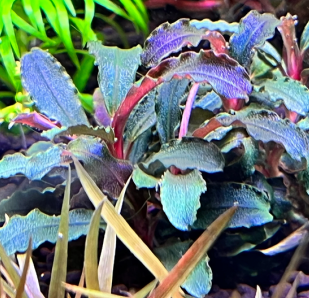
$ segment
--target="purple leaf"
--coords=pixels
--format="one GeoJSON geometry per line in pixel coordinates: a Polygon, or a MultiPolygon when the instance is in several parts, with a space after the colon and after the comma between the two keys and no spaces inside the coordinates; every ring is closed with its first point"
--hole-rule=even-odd
{"type": "Polygon", "coordinates": [[[230,50],[231,56],[235,58],[240,64],[247,68],[248,68],[250,63],[253,52],[254,47],[258,47],[262,46],[267,39],[273,37],[275,32],[275,28],[281,23],[274,15],[268,13],[260,14],[256,11],[252,11],[244,17],[240,22],[239,27],[239,31],[233,34],[230,40],[230,50]]]}
{"type": "Polygon", "coordinates": [[[107,111],[104,100],[103,96],[99,88],[96,88],[93,95],[94,109],[95,112],[94,115],[97,122],[105,127],[107,127],[111,125],[111,119],[107,111]]]}
{"type": "Polygon", "coordinates": [[[178,58],[170,58],[163,61],[155,68],[150,70],[146,75],[154,79],[161,79],[165,81],[171,80],[174,76],[191,78],[196,82],[203,82],[207,81],[217,93],[227,98],[248,99],[248,95],[251,91],[252,87],[250,83],[250,79],[245,69],[241,66],[236,61],[225,54],[216,55],[212,50],[205,51],[201,50],[199,53],[191,52],[182,53],[178,58]]]}

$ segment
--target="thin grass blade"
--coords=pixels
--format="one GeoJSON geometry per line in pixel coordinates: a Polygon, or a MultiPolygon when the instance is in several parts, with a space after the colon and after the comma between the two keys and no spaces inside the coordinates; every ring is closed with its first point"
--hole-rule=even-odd
{"type": "Polygon", "coordinates": [[[62,1],[66,4],[65,5],[70,13],[71,13],[72,16],[76,17],[76,12],[73,4],[71,0],[64,0],[62,1]]]}
{"type": "MultiPolygon", "coordinates": [[[[15,288],[17,288],[20,282],[20,277],[13,265],[10,259],[6,253],[2,245],[0,243],[0,256],[1,260],[4,265],[5,269],[6,269],[9,276],[13,283],[15,288]]],[[[24,292],[21,297],[23,298],[27,298],[27,296],[24,292]]],[[[3,282],[4,287],[5,289],[5,285],[3,282]]]]}
{"type": "Polygon", "coordinates": [[[154,279],[156,280],[154,280],[148,284],[136,293],[135,293],[133,297],[136,298],[143,298],[147,296],[156,286],[158,282],[158,280],[154,279]]]}
{"type": "Polygon", "coordinates": [[[0,278],[2,286],[3,286],[3,292],[8,296],[4,296],[4,298],[8,297],[15,298],[15,291],[6,281],[1,278],[0,278]]]}
{"type": "MultiPolygon", "coordinates": [[[[27,290],[33,298],[44,298],[43,294],[41,293],[38,278],[32,259],[30,257],[29,264],[28,272],[27,276],[26,283],[27,290]]],[[[22,271],[26,263],[26,254],[17,254],[17,258],[19,266],[19,267],[22,271]]]]}
{"type": "MultiPolygon", "coordinates": [[[[83,288],[85,280],[85,269],[84,266],[82,272],[78,286],[82,288],[83,288]]],[[[80,293],[76,293],[75,298],[81,298],[82,294],[80,293]]]]}
{"type": "Polygon", "coordinates": [[[84,0],[85,2],[85,16],[84,21],[85,19],[85,24],[87,27],[91,28],[92,21],[95,13],[95,4],[93,0],[84,0]]]}
{"type": "MultiPolygon", "coordinates": [[[[113,228],[108,224],[105,231],[104,240],[102,248],[101,253],[99,264],[98,271],[100,290],[103,292],[111,293],[113,272],[115,255],[116,247],[116,234],[113,228]]],[[[130,176],[122,190],[118,199],[115,207],[115,211],[120,214],[124,199],[125,194],[128,186],[131,180],[131,176],[130,176]]]]}
{"type": "Polygon", "coordinates": [[[20,53],[18,45],[16,39],[13,25],[11,16],[12,6],[15,0],[6,0],[1,2],[2,14],[2,18],[3,24],[5,28],[5,31],[9,39],[15,54],[16,54],[17,57],[20,58],[20,53]]]}
{"type": "Polygon", "coordinates": [[[37,0],[40,1],[40,7],[43,11],[49,23],[54,30],[59,36],[60,34],[60,28],[58,20],[57,12],[54,5],[53,4],[50,0],[37,0]]]}
{"type": "Polygon", "coordinates": [[[82,295],[87,296],[94,298],[123,298],[123,296],[121,296],[109,293],[104,293],[99,291],[88,289],[78,286],[65,283],[62,283],[62,284],[65,288],[67,290],[74,293],[78,293],[82,295]]]}
{"type": "Polygon", "coordinates": [[[94,290],[99,291],[99,284],[97,267],[98,261],[97,251],[98,245],[98,236],[99,232],[100,216],[103,204],[105,200],[102,200],[97,207],[92,217],[90,225],[88,234],[86,238],[85,251],[84,263],[85,271],[85,276],[86,284],[87,288],[94,290]]]}
{"type": "Polygon", "coordinates": [[[94,0],[96,3],[100,5],[106,9],[107,9],[120,16],[131,21],[132,21],[131,17],[120,7],[111,1],[109,0],[94,0]]]}
{"type": "Polygon", "coordinates": [[[20,281],[16,291],[16,295],[15,298],[22,298],[24,293],[25,293],[25,288],[27,277],[32,251],[32,240],[30,237],[29,242],[29,244],[26,253],[25,261],[24,265],[20,279],[20,281]]]}
{"type": "Polygon", "coordinates": [[[166,298],[171,297],[174,293],[186,279],[195,267],[202,259],[205,255],[208,250],[226,226],[235,213],[237,206],[233,206],[217,218],[201,235],[192,245],[182,257],[168,275],[162,281],[159,285],[151,294],[148,298],[166,298]]]}
{"type": "Polygon", "coordinates": [[[79,91],[79,92],[83,92],[90,77],[93,69],[94,67],[94,57],[90,55],[85,55],[81,62],[81,66],[74,74],[73,78],[72,78],[75,85],[79,91]]]}
{"type": "Polygon", "coordinates": [[[33,27],[37,29],[37,24],[34,14],[32,6],[31,0],[22,0],[23,7],[33,27]]]}
{"type": "Polygon", "coordinates": [[[44,35],[46,36],[45,25],[43,20],[42,15],[40,8],[40,0],[31,0],[32,10],[33,8],[33,14],[35,18],[36,22],[37,29],[44,35]]]}
{"type": "MultiPolygon", "coordinates": [[[[104,198],[105,202],[102,209],[101,215],[107,224],[111,225],[115,231],[118,237],[131,251],[158,280],[162,280],[169,273],[156,256],[152,253],[148,246],[144,243],[129,225],[121,215],[117,213],[112,205],[98,187],[76,158],[77,157],[72,156],[78,176],[85,191],[94,206],[97,207],[104,198]]],[[[180,293],[176,293],[173,297],[181,297],[180,293]]]]}
{"type": "Polygon", "coordinates": [[[64,296],[64,289],[59,285],[66,280],[67,266],[68,241],[69,221],[69,202],[70,198],[71,176],[71,169],[72,168],[68,167],[68,173],[64,195],[61,213],[61,215],[58,233],[58,237],[55,249],[55,255],[53,264],[50,284],[48,298],[58,298],[64,296]]]}

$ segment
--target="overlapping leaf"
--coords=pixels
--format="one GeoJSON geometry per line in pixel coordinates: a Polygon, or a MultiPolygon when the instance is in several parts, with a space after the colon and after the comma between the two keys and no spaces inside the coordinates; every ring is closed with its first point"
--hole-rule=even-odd
{"type": "Polygon", "coordinates": [[[136,165],[134,168],[132,176],[132,180],[133,180],[137,188],[152,188],[156,187],[159,183],[160,179],[150,175],[144,172],[140,167],[136,165]]]}
{"type": "Polygon", "coordinates": [[[217,217],[236,203],[238,208],[230,222],[228,227],[234,228],[237,227],[248,227],[260,225],[272,221],[273,217],[269,212],[270,208],[270,203],[265,192],[261,192],[258,188],[246,184],[234,183],[224,183],[220,184],[208,184],[207,192],[201,196],[201,207],[198,211],[197,215],[197,219],[193,226],[194,228],[205,229],[217,217]]]}
{"type": "MultiPolygon", "coordinates": [[[[196,297],[204,297],[210,290],[212,283],[212,271],[208,263],[209,261],[208,255],[204,257],[206,258],[200,261],[200,262],[191,273],[186,280],[182,285],[190,294],[196,297]]],[[[169,245],[165,245],[155,249],[155,253],[167,269],[169,272],[175,266],[178,261],[188,249],[192,243],[192,241],[186,241],[184,242],[178,242],[169,245]]]]}
{"type": "Polygon", "coordinates": [[[273,36],[275,32],[276,27],[281,23],[276,17],[271,14],[266,13],[264,14],[260,14],[256,11],[252,11],[244,17],[241,21],[239,25],[239,31],[231,36],[230,43],[230,50],[231,56],[235,58],[239,63],[245,67],[248,67],[251,59],[252,53],[252,48],[262,46],[265,41],[273,36]]]}
{"type": "Polygon", "coordinates": [[[160,182],[160,196],[163,209],[169,220],[178,230],[188,230],[189,226],[196,220],[196,215],[197,211],[200,207],[200,195],[206,191],[206,183],[201,174],[198,170],[194,170],[187,174],[183,175],[174,175],[167,170],[164,174],[160,182]]]}
{"type": "Polygon", "coordinates": [[[86,136],[82,136],[72,141],[68,144],[68,150],[76,156],[79,160],[83,161],[85,169],[102,190],[108,193],[114,197],[118,197],[129,176],[131,175],[133,169],[129,162],[115,159],[110,153],[106,145],[98,139],[86,136]]]}
{"type": "Polygon", "coordinates": [[[205,29],[198,29],[195,27],[190,25],[190,19],[181,19],[171,24],[167,22],[162,24],[154,30],[146,40],[144,45],[144,49],[141,58],[143,65],[147,67],[152,67],[158,64],[162,59],[166,57],[172,53],[179,51],[183,47],[187,45],[197,46],[203,37],[205,33],[205,29]]]}
{"type": "Polygon", "coordinates": [[[156,103],[155,107],[157,116],[157,123],[156,127],[162,144],[167,143],[170,139],[174,139],[176,130],[179,125],[181,114],[179,106],[179,101],[185,92],[189,82],[185,80],[173,80],[169,82],[164,83],[159,87],[158,94],[156,97],[156,103]]]}
{"type": "Polygon", "coordinates": [[[136,71],[140,63],[140,55],[142,50],[140,46],[137,46],[129,50],[125,50],[114,47],[108,47],[104,46],[99,42],[90,42],[88,44],[90,53],[95,56],[97,65],[99,66],[99,73],[98,80],[101,92],[103,96],[108,113],[112,116],[116,113],[115,112],[125,97],[132,86],[135,79],[136,71]]]}
{"type": "Polygon", "coordinates": [[[86,115],[78,99],[77,90],[72,81],[61,65],[48,53],[38,48],[33,48],[31,52],[24,55],[21,61],[21,69],[22,81],[24,88],[28,91],[40,112],[46,115],[51,119],[59,121],[62,125],[67,127],[79,124],[89,125],[86,115]]]}
{"type": "Polygon", "coordinates": [[[156,67],[150,70],[146,75],[154,79],[172,80],[173,76],[182,77],[187,77],[191,78],[196,82],[203,82],[207,81],[217,93],[227,98],[232,98],[247,99],[249,94],[252,90],[249,77],[245,69],[234,60],[225,54],[216,55],[212,50],[203,51],[202,49],[199,53],[193,52],[187,52],[182,54],[176,58],[169,58],[163,61],[156,67]]]}
{"type": "Polygon", "coordinates": [[[223,113],[219,114],[215,119],[224,126],[228,126],[234,123],[237,127],[237,121],[241,122],[246,128],[248,134],[257,140],[260,140],[266,143],[267,142],[273,141],[282,145],[291,156],[293,159],[300,160],[303,158],[307,158],[309,147],[308,140],[304,132],[293,123],[287,119],[281,119],[275,112],[258,108],[254,109],[249,107],[237,112],[232,113],[234,114],[223,113]]]}
{"type": "Polygon", "coordinates": [[[204,19],[200,21],[198,20],[191,20],[189,25],[193,26],[198,29],[201,29],[213,31],[219,31],[223,34],[228,34],[230,35],[234,33],[238,33],[239,27],[238,23],[234,22],[233,23],[229,23],[223,20],[219,20],[214,22],[209,19],[204,19]]]}
{"type": "MultiPolygon", "coordinates": [[[[60,220],[60,216],[50,216],[43,213],[36,209],[35,209],[26,216],[21,216],[17,215],[12,217],[6,225],[0,229],[0,241],[9,255],[14,253],[17,251],[25,251],[30,237],[32,237],[33,243],[33,249],[37,248],[43,242],[47,241],[55,243],[57,239],[58,229],[60,220]]],[[[69,241],[76,239],[82,235],[87,234],[88,228],[91,218],[93,212],[90,210],[76,209],[69,212],[69,241]]]]}
{"type": "Polygon", "coordinates": [[[213,112],[215,110],[221,108],[222,104],[222,101],[219,95],[213,91],[209,92],[204,96],[194,102],[193,108],[197,108],[206,109],[213,112]]]}
{"type": "Polygon", "coordinates": [[[277,103],[278,107],[282,101],[288,109],[295,112],[301,115],[306,115],[309,110],[309,92],[308,88],[298,81],[287,77],[280,77],[278,78],[265,80],[261,85],[257,86],[257,92],[264,93],[268,94],[267,98],[271,101],[277,103]]]}
{"type": "Polygon", "coordinates": [[[126,135],[127,139],[131,142],[135,141],[139,136],[156,123],[155,106],[155,98],[156,92],[152,91],[142,99],[130,114],[129,118],[126,124],[126,135]]]}
{"type": "Polygon", "coordinates": [[[143,164],[147,168],[154,162],[158,160],[167,168],[173,165],[182,170],[189,169],[196,169],[210,173],[222,171],[224,164],[224,159],[219,149],[215,144],[196,138],[182,138],[182,140],[172,140],[168,143],[162,146],[161,150],[148,158],[143,164]]]}
{"type": "Polygon", "coordinates": [[[0,178],[6,178],[21,173],[31,180],[38,179],[42,178],[45,174],[47,174],[52,168],[64,165],[61,155],[64,148],[63,145],[55,145],[43,152],[39,152],[31,156],[26,156],[20,153],[16,153],[12,155],[8,155],[4,156],[0,163],[0,178]]]}

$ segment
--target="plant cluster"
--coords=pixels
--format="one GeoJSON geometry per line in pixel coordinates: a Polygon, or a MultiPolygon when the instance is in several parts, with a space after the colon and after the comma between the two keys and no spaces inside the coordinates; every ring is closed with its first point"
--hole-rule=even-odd
{"type": "MultiPolygon", "coordinates": [[[[41,135],[49,140],[36,143],[25,152],[4,156],[0,163],[0,177],[8,178],[21,173],[32,182],[0,202],[0,215],[4,219],[9,216],[0,232],[0,241],[8,254],[26,250],[31,235],[33,249],[45,241],[56,242],[59,218],[48,214],[59,214],[59,202],[47,200],[47,195],[63,193],[70,186],[74,193],[70,201],[68,241],[87,233],[92,212],[80,195],[83,190],[96,208],[104,201],[101,214],[106,224],[105,238],[118,236],[161,283],[150,297],[165,297],[182,295],[176,291],[180,284],[189,294],[201,298],[211,289],[212,273],[206,251],[210,243],[185,241],[173,237],[191,229],[204,230],[218,234],[221,228],[213,230],[211,225],[224,211],[232,213],[218,218],[227,220],[234,213],[216,247],[221,255],[233,256],[247,250],[255,249],[266,255],[274,255],[295,247],[299,242],[306,228],[307,205],[309,197],[309,142],[308,133],[309,91],[306,85],[308,69],[303,69],[304,54],[309,47],[309,24],[305,27],[299,45],[295,36],[296,18],[289,14],[279,20],[271,14],[250,11],[239,23],[215,22],[206,19],[201,21],[182,19],[172,24],[164,23],[151,33],[143,47],[137,46],[129,50],[103,46],[99,41],[88,42],[89,51],[94,57],[99,69],[98,83],[100,88],[94,94],[94,117],[97,125],[91,125],[79,101],[76,89],[68,75],[52,55],[36,47],[21,58],[22,86],[34,102],[35,111],[18,115],[12,122],[29,125],[39,130],[41,135]],[[257,246],[269,239],[287,222],[296,222],[301,228],[276,245],[261,249],[257,246]],[[276,28],[280,32],[284,45],[282,57],[267,39],[273,38],[276,28]],[[73,180],[66,179],[63,173],[74,162],[73,180]],[[125,219],[118,213],[123,205],[130,217],[131,229],[125,219]],[[150,70],[138,80],[137,71],[141,65],[150,70]],[[207,247],[198,253],[194,250],[197,245],[207,247]],[[191,271],[181,271],[181,266],[195,268],[191,271]],[[167,227],[163,232],[158,228],[163,221],[167,227]],[[202,43],[200,52],[193,50],[202,43]],[[187,273],[177,280],[180,272],[187,273]],[[156,258],[146,244],[155,252],[156,258]]],[[[109,291],[111,284],[107,287],[92,283],[89,288],[109,291]]],[[[108,242],[103,251],[114,252],[114,240],[108,242]]],[[[99,281],[109,276],[102,274],[99,281]]]]}

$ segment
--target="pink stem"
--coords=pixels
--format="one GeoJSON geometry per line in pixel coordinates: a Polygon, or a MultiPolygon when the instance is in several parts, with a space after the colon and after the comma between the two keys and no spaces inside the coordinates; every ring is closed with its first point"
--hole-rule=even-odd
{"type": "Polygon", "coordinates": [[[190,90],[189,94],[185,107],[183,114],[180,129],[179,136],[178,138],[180,139],[185,136],[186,136],[188,129],[188,125],[192,109],[193,104],[199,87],[199,83],[194,83],[191,89],[190,90]]]}

